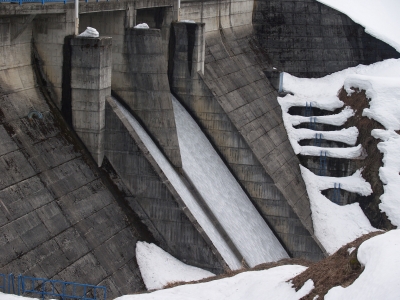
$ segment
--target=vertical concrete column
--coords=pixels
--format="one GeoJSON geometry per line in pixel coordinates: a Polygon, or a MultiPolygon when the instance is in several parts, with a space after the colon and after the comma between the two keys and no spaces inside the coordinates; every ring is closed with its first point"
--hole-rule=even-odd
{"type": "Polygon", "coordinates": [[[171,53],[173,61],[174,76],[178,78],[197,78],[197,72],[204,74],[205,43],[205,23],[183,23],[179,22],[173,24],[174,53],[171,53]]]}
{"type": "Polygon", "coordinates": [[[71,39],[71,81],[72,123],[75,130],[86,146],[100,167],[104,156],[105,105],[105,101],[106,97],[111,95],[112,52],[112,40],[110,37],[90,38],[82,38],[79,37],[71,39]]]}

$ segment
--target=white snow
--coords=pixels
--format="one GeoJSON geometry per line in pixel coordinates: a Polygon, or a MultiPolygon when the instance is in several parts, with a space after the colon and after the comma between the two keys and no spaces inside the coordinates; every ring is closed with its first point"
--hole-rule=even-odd
{"type": "Polygon", "coordinates": [[[400,59],[389,59],[384,61],[375,63],[367,66],[361,65],[343,70],[326,76],[321,78],[298,78],[287,73],[284,73],[283,78],[283,89],[287,92],[291,92],[305,101],[306,97],[315,101],[332,101],[331,99],[335,96],[342,87],[346,78],[350,75],[356,74],[373,76],[378,77],[400,77],[400,59]],[[331,100],[322,100],[326,95],[331,100]]]}
{"type": "Polygon", "coordinates": [[[356,248],[355,247],[351,247],[347,249],[348,254],[350,255],[356,248]]]}
{"type": "Polygon", "coordinates": [[[137,25],[133,27],[135,28],[144,29],[148,29],[150,28],[147,23],[139,23],[141,24],[137,24],[137,25]]]}
{"type": "Polygon", "coordinates": [[[146,294],[134,295],[129,295],[116,298],[116,300],[134,300],[138,299],[145,300],[218,300],[241,300],[245,299],[250,300],[268,299],[269,300],[297,300],[310,293],[314,286],[312,280],[308,280],[300,290],[296,292],[291,283],[285,282],[298,274],[304,271],[306,267],[295,265],[287,265],[273,268],[268,270],[244,272],[232,277],[222,279],[198,284],[191,284],[179,286],[169,289],[161,290],[146,294]]]}
{"type": "Polygon", "coordinates": [[[181,20],[180,23],[197,23],[193,20],[181,20]]]}
{"type": "Polygon", "coordinates": [[[355,147],[339,148],[332,148],[312,146],[300,146],[301,148],[298,154],[305,155],[316,156],[320,156],[322,150],[322,155],[326,155],[328,157],[342,158],[351,159],[361,158],[362,157],[364,152],[362,147],[363,146],[359,145],[355,147]]]}
{"type": "Polygon", "coordinates": [[[380,168],[379,173],[380,178],[384,186],[384,194],[380,197],[381,203],[379,206],[382,211],[386,213],[393,225],[400,226],[400,199],[399,195],[400,179],[400,136],[392,130],[384,130],[374,129],[371,135],[384,141],[378,144],[378,148],[383,154],[383,167],[380,168]]]}
{"type": "Polygon", "coordinates": [[[369,232],[376,231],[364,214],[358,203],[349,204],[344,206],[337,205],[324,196],[321,191],[329,188],[333,188],[335,183],[341,183],[341,189],[357,193],[364,196],[370,195],[372,192],[370,185],[362,178],[360,170],[351,176],[338,178],[318,176],[313,173],[306,168],[300,165],[301,172],[304,179],[311,206],[313,223],[316,237],[321,243],[329,254],[333,254],[342,246],[369,232]]]}
{"type": "Polygon", "coordinates": [[[154,159],[176,190],[201,227],[210,239],[225,261],[231,269],[237,269],[241,268],[241,262],[236,257],[225,240],[214,226],[209,218],[197,202],[191,192],[185,184],[182,179],[158,148],[146,132],[132,115],[121,105],[113,98],[114,102],[138,135],[154,159]]]}
{"type": "MultiPolygon", "coordinates": [[[[351,68],[317,79],[298,78],[286,73],[283,78],[283,91],[294,93],[278,99],[282,109],[284,123],[291,144],[296,154],[320,156],[321,151],[332,157],[357,158],[364,156],[363,150],[360,145],[347,148],[326,148],[310,146],[300,146],[298,142],[303,139],[309,139],[316,134],[322,134],[323,139],[343,142],[353,146],[358,136],[357,130],[335,131],[314,131],[306,129],[294,129],[295,125],[306,122],[310,122],[310,117],[288,115],[289,108],[293,106],[311,106],[332,111],[344,105],[336,95],[343,85],[348,93],[355,92],[350,88],[357,88],[366,90],[367,97],[371,98],[369,108],[363,110],[363,115],[378,121],[392,131],[373,130],[372,135],[385,141],[377,145],[379,150],[384,154],[384,165],[380,170],[380,176],[384,186],[384,193],[381,197],[380,209],[387,214],[394,225],[400,224],[400,201],[396,193],[400,184],[400,166],[399,157],[400,141],[397,134],[392,130],[400,130],[400,59],[389,59],[367,66],[361,65],[351,68]]],[[[355,192],[366,185],[353,183],[346,177],[341,179],[337,178],[329,179],[319,177],[302,167],[302,173],[306,183],[311,203],[313,222],[317,237],[326,248],[328,252],[332,253],[344,244],[351,241],[365,233],[375,230],[370,224],[358,205],[354,204],[343,206],[338,206],[330,201],[319,192],[329,184],[331,189],[334,183],[341,183],[341,188],[351,192],[355,192]]],[[[331,115],[326,117],[315,117],[317,123],[334,124],[331,119],[339,125],[344,123],[354,112],[349,108],[344,108],[345,113],[331,115]]],[[[368,194],[366,189],[361,194],[368,194]]]]}
{"type": "Polygon", "coordinates": [[[266,262],[276,261],[289,256],[288,255],[235,179],[196,123],[173,96],[173,104],[176,124],[182,160],[183,169],[226,232],[234,244],[250,267],[266,262]]]}
{"type": "Polygon", "coordinates": [[[369,102],[370,108],[365,108],[362,115],[376,120],[380,123],[387,129],[400,130],[400,72],[397,78],[395,77],[390,78],[361,75],[352,75],[347,77],[344,83],[344,87],[349,94],[353,93],[352,87],[367,91],[366,92],[366,96],[372,100],[369,102]]]}
{"type": "Polygon", "coordinates": [[[87,27],[87,29],[85,31],[78,35],[80,37],[91,37],[96,38],[94,37],[99,37],[99,33],[96,29],[91,27],[87,27]]]}
{"type": "Polygon", "coordinates": [[[332,141],[336,141],[345,143],[349,145],[355,145],[359,133],[357,128],[355,127],[344,128],[340,130],[336,131],[322,131],[314,130],[303,128],[295,129],[292,127],[289,131],[293,140],[298,141],[305,139],[314,139],[316,135],[320,136],[324,139],[332,141]]]}
{"type": "Polygon", "coordinates": [[[7,294],[0,292],[0,299],[3,300],[30,300],[39,299],[37,298],[27,297],[10,294],[7,294]]]}
{"type": "Polygon", "coordinates": [[[169,283],[181,281],[193,281],[215,276],[215,274],[205,270],[185,264],[155,245],[144,242],[137,242],[136,247],[136,257],[143,280],[148,290],[160,289],[169,283]]]}
{"type": "Polygon", "coordinates": [[[400,36],[398,30],[400,27],[400,20],[399,16],[400,8],[400,1],[396,0],[350,0],[316,0],[331,7],[347,15],[355,22],[365,27],[365,31],[371,35],[385,42],[393,47],[400,52],[400,36]]]}
{"type": "Polygon", "coordinates": [[[358,250],[357,257],[359,261],[365,268],[359,277],[349,286],[345,288],[338,286],[331,289],[324,298],[327,300],[341,300],[345,299],[358,300],[373,300],[377,299],[394,300],[400,299],[400,244],[400,230],[392,230],[388,232],[370,239],[362,243],[358,250]]]}

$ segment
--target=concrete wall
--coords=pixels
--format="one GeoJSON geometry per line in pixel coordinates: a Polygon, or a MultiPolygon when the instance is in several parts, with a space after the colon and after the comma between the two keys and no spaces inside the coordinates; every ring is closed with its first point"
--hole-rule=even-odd
{"type": "Polygon", "coordinates": [[[233,0],[207,1],[202,0],[200,1],[181,1],[180,20],[191,20],[202,23],[205,23],[205,30],[206,32],[218,30],[221,28],[226,28],[246,26],[252,24],[252,18],[254,1],[242,0],[233,0]]]}
{"type": "Polygon", "coordinates": [[[89,150],[99,167],[102,165],[104,154],[105,107],[105,98],[111,95],[112,47],[112,40],[110,37],[94,38],[85,38],[79,37],[71,40],[71,100],[72,120],[73,128],[89,150]]]}
{"type": "Polygon", "coordinates": [[[280,70],[302,77],[319,77],[360,64],[369,64],[389,58],[399,58],[400,54],[393,48],[366,33],[363,27],[355,23],[345,15],[314,0],[255,0],[254,14],[253,21],[257,39],[269,57],[271,63],[280,70]]]}
{"type": "Polygon", "coordinates": [[[113,189],[74,135],[66,126],[57,109],[47,103],[37,83],[31,61],[32,22],[16,39],[12,40],[10,32],[14,22],[23,22],[23,17],[0,18],[0,46],[3,54],[0,63],[0,171],[3,175],[0,180],[0,273],[24,274],[44,278],[54,278],[62,280],[105,285],[110,298],[145,289],[135,258],[135,244],[138,239],[153,241],[148,232],[135,225],[134,213],[125,207],[113,193],[113,189]],[[28,115],[33,107],[43,115],[43,119],[35,118],[29,119],[28,115]]]}
{"type": "Polygon", "coordinates": [[[202,55],[195,55],[201,51],[202,24],[174,23],[170,41],[176,45],[172,49],[170,60],[170,81],[173,91],[197,121],[266,221],[292,256],[318,260],[323,257],[323,253],[312,237],[312,228],[308,201],[298,169],[298,161],[291,148],[280,120],[279,107],[276,101],[276,95],[252,55],[246,39],[237,39],[231,35],[223,45],[219,32],[207,33],[206,41],[205,72],[204,76],[192,69],[202,55]],[[298,172],[294,174],[301,185],[296,188],[301,192],[290,191],[297,183],[287,183],[291,186],[285,185],[285,180],[294,177],[288,172],[298,172]],[[246,104],[246,100],[251,102],[248,108],[235,115],[235,108],[246,104]],[[242,118],[259,116],[252,122],[243,122],[242,118]],[[263,162],[270,162],[263,166],[259,157],[260,153],[264,153],[263,162]],[[224,94],[221,90],[232,88],[233,92],[224,94]],[[290,176],[281,177],[286,171],[290,176]],[[302,194],[304,199],[296,200],[302,194]],[[293,171],[288,171],[287,168],[294,168],[293,171]],[[196,42],[191,45],[190,39],[196,42]],[[297,208],[296,214],[292,207],[297,208]],[[275,166],[275,172],[270,171],[275,166]],[[193,60],[190,64],[189,57],[193,60]]]}
{"type": "Polygon", "coordinates": [[[83,16],[82,24],[95,27],[104,34],[110,34],[113,38],[113,62],[112,89],[115,94],[127,104],[146,128],[168,158],[176,167],[181,168],[181,160],[173,113],[167,74],[167,66],[165,48],[163,43],[162,32],[158,29],[151,29],[147,30],[130,28],[125,29],[122,21],[120,12],[105,13],[83,16]],[[114,26],[107,26],[110,22],[114,26]]]}

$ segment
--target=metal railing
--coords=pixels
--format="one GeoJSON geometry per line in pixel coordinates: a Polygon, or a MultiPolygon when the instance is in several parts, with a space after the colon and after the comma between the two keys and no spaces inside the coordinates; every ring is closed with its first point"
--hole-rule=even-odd
{"type": "Polygon", "coordinates": [[[17,286],[15,289],[15,284],[14,275],[12,274],[0,274],[0,291],[4,293],[23,295],[32,295],[36,297],[41,297],[42,300],[46,298],[53,298],[57,297],[64,300],[67,299],[96,300],[106,300],[107,294],[106,287],[72,282],[67,282],[59,280],[53,280],[20,275],[17,278],[17,286]]]}
{"type": "Polygon", "coordinates": [[[326,176],[327,170],[327,152],[325,151],[320,151],[320,157],[319,174],[321,176],[326,176]]]}
{"type": "MultiPolygon", "coordinates": [[[[46,3],[61,3],[65,4],[68,3],[72,3],[75,1],[73,0],[14,0],[16,1],[10,0],[0,0],[0,3],[13,3],[21,5],[24,3],[40,3],[43,5],[46,3]]],[[[91,2],[99,2],[99,0],[92,0],[91,2]]],[[[84,0],[85,3],[89,2],[89,1],[90,0],[84,0]]],[[[107,2],[110,0],[102,0],[107,2]]]]}
{"type": "Polygon", "coordinates": [[[309,125],[309,129],[314,130],[316,129],[316,117],[310,117],[309,125]]]}
{"type": "Polygon", "coordinates": [[[339,183],[334,183],[333,200],[334,203],[339,204],[340,204],[341,198],[341,194],[340,192],[341,188],[341,184],[339,183]]]}
{"type": "Polygon", "coordinates": [[[311,101],[309,105],[307,101],[306,103],[305,112],[305,116],[307,117],[312,116],[312,103],[311,101]]]}
{"type": "Polygon", "coordinates": [[[314,146],[321,147],[322,143],[322,139],[323,137],[321,133],[318,134],[317,132],[315,135],[314,142],[314,146]]]}

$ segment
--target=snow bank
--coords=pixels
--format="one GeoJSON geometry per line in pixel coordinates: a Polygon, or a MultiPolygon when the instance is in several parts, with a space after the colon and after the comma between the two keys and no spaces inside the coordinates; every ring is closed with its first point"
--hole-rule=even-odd
{"type": "MultiPolygon", "coordinates": [[[[347,120],[349,118],[354,115],[354,111],[349,107],[345,107],[341,112],[337,114],[331,115],[312,117],[312,121],[318,123],[340,126],[344,124],[347,120]]],[[[292,115],[288,114],[287,116],[288,120],[291,124],[295,126],[300,124],[303,123],[309,123],[310,121],[310,117],[299,116],[297,115],[292,115]]]]}
{"type": "Polygon", "coordinates": [[[15,295],[2,293],[0,291],[0,299],[3,300],[34,300],[39,298],[37,298],[27,297],[15,295]]]}
{"type": "Polygon", "coordinates": [[[400,27],[400,20],[399,16],[400,8],[400,1],[396,0],[350,0],[316,0],[335,9],[347,15],[355,22],[365,27],[365,31],[371,35],[385,42],[395,48],[400,53],[400,36],[398,30],[400,27]]]}
{"type": "Polygon", "coordinates": [[[400,199],[399,195],[400,179],[400,136],[395,132],[391,130],[380,130],[376,129],[372,131],[372,136],[384,140],[380,142],[377,147],[384,156],[383,159],[383,166],[379,170],[379,175],[381,180],[384,185],[384,194],[380,197],[381,203],[379,206],[381,210],[386,213],[393,225],[400,226],[400,199]]]}
{"type": "Polygon", "coordinates": [[[333,254],[342,246],[369,232],[376,231],[364,214],[358,203],[349,204],[344,206],[337,205],[324,196],[321,191],[329,188],[333,188],[335,183],[341,183],[341,189],[357,193],[364,196],[370,195],[372,190],[368,182],[363,179],[359,170],[351,176],[338,178],[318,176],[314,174],[306,168],[300,165],[301,172],[305,182],[307,191],[310,201],[315,234],[318,239],[329,254],[333,254]]]}
{"type": "Polygon", "coordinates": [[[373,300],[377,299],[394,300],[400,299],[400,244],[400,230],[393,230],[383,234],[372,238],[362,243],[358,250],[357,256],[359,261],[365,268],[361,275],[357,278],[353,284],[345,288],[338,286],[331,289],[325,296],[325,300],[341,300],[345,299],[360,300],[373,300]]]}
{"type": "Polygon", "coordinates": [[[191,192],[178,174],[169,162],[161,152],[146,132],[133,116],[121,105],[113,97],[113,101],[128,121],[156,162],[182,199],[189,210],[194,216],[201,227],[210,239],[225,261],[231,269],[237,269],[241,268],[241,262],[236,257],[225,240],[214,226],[212,222],[193,196],[191,192]]]}
{"type": "Polygon", "coordinates": [[[282,246],[258,212],[224,163],[212,146],[197,124],[173,96],[173,105],[180,149],[181,153],[183,169],[234,244],[240,253],[251,267],[266,262],[277,261],[288,256],[282,246]]]}
{"type": "Polygon", "coordinates": [[[292,278],[306,269],[306,267],[295,265],[287,265],[268,269],[270,270],[258,271],[244,272],[232,277],[204,283],[179,286],[171,289],[161,290],[146,294],[134,295],[129,295],[116,298],[116,300],[189,300],[244,300],[242,299],[253,300],[265,299],[272,300],[297,300],[308,294],[314,287],[312,280],[307,281],[300,290],[296,292],[292,285],[286,281],[292,278]]]}
{"type": "Polygon", "coordinates": [[[365,65],[359,65],[355,67],[349,68],[342,71],[331,74],[321,78],[298,78],[287,73],[284,73],[283,80],[283,87],[284,91],[294,93],[297,97],[317,99],[323,98],[319,96],[325,95],[331,98],[341,89],[346,78],[350,75],[356,74],[363,75],[368,75],[378,77],[400,77],[400,59],[389,59],[384,61],[375,63],[367,66],[365,65]]]}
{"type": "Polygon", "coordinates": [[[366,96],[371,100],[369,104],[371,108],[365,108],[362,115],[374,119],[383,125],[387,129],[400,130],[400,77],[387,78],[383,77],[377,77],[361,75],[352,75],[347,77],[344,83],[344,87],[349,94],[353,93],[352,87],[361,89],[366,91],[366,96]]]}
{"type": "Polygon", "coordinates": [[[148,290],[159,289],[163,288],[167,283],[182,281],[194,281],[209,277],[216,275],[205,270],[185,264],[155,245],[144,242],[137,242],[136,247],[136,256],[142,277],[148,290]]]}
{"type": "Polygon", "coordinates": [[[149,27],[147,23],[139,23],[141,24],[137,24],[137,25],[133,27],[136,28],[145,29],[149,29],[149,27]]]}
{"type": "Polygon", "coordinates": [[[80,37],[91,37],[96,38],[94,37],[99,37],[99,33],[96,29],[91,27],[87,27],[87,29],[85,31],[78,35],[80,37]]]}

